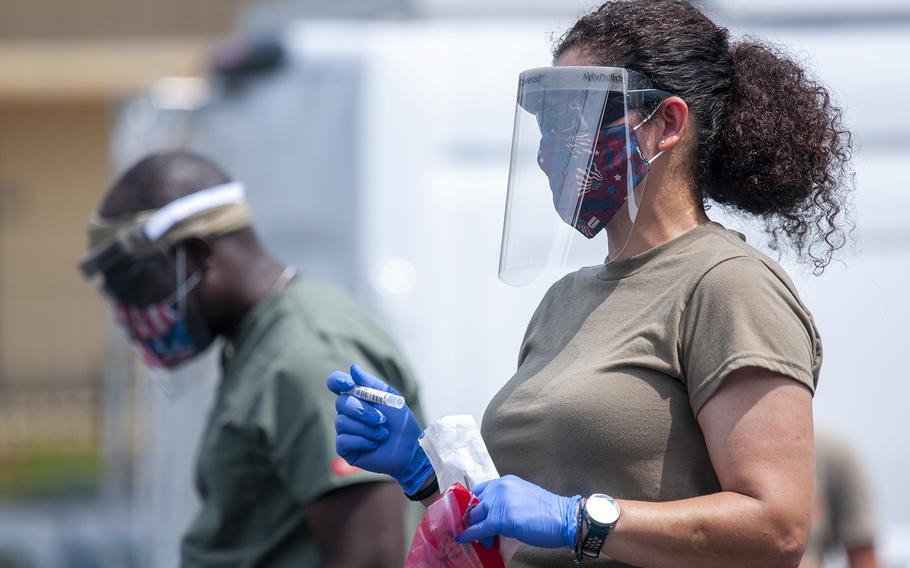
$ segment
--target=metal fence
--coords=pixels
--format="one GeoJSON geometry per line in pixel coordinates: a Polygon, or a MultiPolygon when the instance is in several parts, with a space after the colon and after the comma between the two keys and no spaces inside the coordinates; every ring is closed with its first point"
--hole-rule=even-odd
{"type": "Polygon", "coordinates": [[[80,494],[95,491],[103,470],[103,410],[100,383],[65,383],[55,382],[0,387],[0,498],[15,499],[80,494]]]}

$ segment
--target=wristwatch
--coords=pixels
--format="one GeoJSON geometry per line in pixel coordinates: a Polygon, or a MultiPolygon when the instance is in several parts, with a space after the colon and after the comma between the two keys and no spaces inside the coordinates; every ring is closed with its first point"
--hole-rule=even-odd
{"type": "Polygon", "coordinates": [[[600,554],[604,541],[616,525],[621,513],[619,504],[610,496],[603,494],[592,494],[583,503],[581,513],[583,521],[583,535],[581,539],[580,550],[581,556],[593,558],[597,558],[600,554]]]}

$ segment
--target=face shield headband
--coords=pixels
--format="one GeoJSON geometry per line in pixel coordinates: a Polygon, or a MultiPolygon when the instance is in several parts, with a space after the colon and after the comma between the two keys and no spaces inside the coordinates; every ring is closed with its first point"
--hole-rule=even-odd
{"type": "Polygon", "coordinates": [[[244,186],[238,182],[231,182],[198,191],[173,201],[159,209],[116,218],[91,217],[88,229],[90,251],[80,264],[80,268],[86,278],[91,279],[124,262],[132,262],[171,246],[190,236],[199,236],[216,238],[249,226],[251,215],[244,198],[244,186]]]}

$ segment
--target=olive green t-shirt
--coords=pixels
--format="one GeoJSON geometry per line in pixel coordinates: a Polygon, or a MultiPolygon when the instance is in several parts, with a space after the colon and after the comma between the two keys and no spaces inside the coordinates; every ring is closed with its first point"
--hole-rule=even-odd
{"type": "MultiPolygon", "coordinates": [[[[720,489],[696,415],[732,371],[746,367],[761,367],[793,378],[814,391],[821,362],[820,341],[813,320],[784,271],[775,263],[746,244],[741,235],[711,222],[633,258],[575,271],[552,286],[531,319],[520,352],[517,373],[493,398],[484,415],[481,432],[500,474],[515,474],[560,495],[604,493],[623,499],[668,501],[715,493],[720,489]]],[[[571,550],[547,550],[522,547],[509,568],[572,566],[571,550]]],[[[623,566],[604,558],[584,561],[592,566],[623,566]]]]}
{"type": "Polygon", "coordinates": [[[334,370],[347,370],[353,361],[386,379],[401,392],[419,418],[420,414],[416,385],[408,364],[389,338],[367,314],[341,291],[313,281],[301,280],[265,299],[244,319],[233,342],[226,345],[223,360],[224,373],[207,423],[198,458],[196,482],[203,506],[185,536],[182,547],[182,566],[187,568],[316,567],[324,565],[307,525],[306,505],[320,495],[348,485],[389,479],[347,465],[335,452],[335,397],[326,387],[327,376],[334,370]]]}
{"type": "Polygon", "coordinates": [[[868,547],[874,545],[876,526],[872,497],[862,465],[854,450],[843,441],[826,432],[815,430],[815,502],[810,539],[800,568],[820,568],[825,554],[841,547],[868,547]]]}

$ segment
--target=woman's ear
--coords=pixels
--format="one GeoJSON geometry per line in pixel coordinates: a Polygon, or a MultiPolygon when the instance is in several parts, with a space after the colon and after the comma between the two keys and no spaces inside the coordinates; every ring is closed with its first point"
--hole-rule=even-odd
{"type": "Polygon", "coordinates": [[[680,98],[676,96],[671,96],[663,101],[658,112],[661,119],[658,123],[662,125],[662,130],[658,133],[657,152],[664,152],[669,150],[676,146],[683,138],[688,122],[688,108],[685,102],[680,98]]]}

